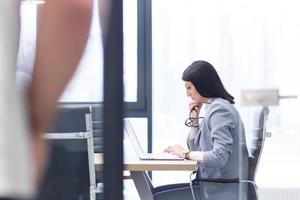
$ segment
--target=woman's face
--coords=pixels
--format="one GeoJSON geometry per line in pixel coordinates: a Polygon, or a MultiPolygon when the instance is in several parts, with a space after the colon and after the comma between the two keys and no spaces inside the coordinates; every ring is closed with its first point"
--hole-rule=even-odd
{"type": "Polygon", "coordinates": [[[201,104],[202,103],[206,103],[207,100],[208,99],[200,95],[195,87],[192,82],[188,81],[185,81],[186,95],[192,99],[193,103],[201,104]]]}

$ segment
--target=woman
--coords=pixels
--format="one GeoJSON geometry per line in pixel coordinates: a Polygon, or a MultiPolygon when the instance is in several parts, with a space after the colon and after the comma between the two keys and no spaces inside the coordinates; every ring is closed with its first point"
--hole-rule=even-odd
{"type": "MultiPolygon", "coordinates": [[[[199,187],[201,199],[210,199],[208,200],[219,199],[227,200],[245,199],[241,197],[246,194],[246,190],[239,193],[240,189],[238,184],[239,180],[247,178],[248,156],[246,148],[242,148],[241,144],[245,143],[245,136],[243,123],[238,112],[233,105],[234,103],[234,97],[229,94],[224,87],[221,80],[213,66],[205,61],[194,61],[184,72],[182,78],[185,83],[186,91],[187,96],[193,101],[189,104],[190,116],[186,123],[191,129],[187,139],[188,150],[180,145],[169,146],[165,151],[187,159],[198,161],[198,166],[197,177],[194,183],[195,187],[199,187]],[[200,109],[204,109],[205,113],[203,117],[199,117],[200,109]],[[213,182],[207,181],[208,180],[213,180],[213,182]]],[[[185,184],[179,184],[178,187],[187,188],[185,184]]]]}

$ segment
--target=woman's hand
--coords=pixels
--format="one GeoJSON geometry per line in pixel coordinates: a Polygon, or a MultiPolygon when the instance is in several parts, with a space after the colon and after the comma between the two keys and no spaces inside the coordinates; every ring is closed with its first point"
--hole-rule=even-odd
{"type": "Polygon", "coordinates": [[[163,151],[166,152],[171,153],[179,157],[184,158],[185,158],[186,153],[190,152],[188,151],[190,150],[186,149],[179,144],[177,144],[173,146],[169,146],[163,151]]]}
{"type": "Polygon", "coordinates": [[[202,104],[191,102],[190,104],[189,102],[189,107],[190,117],[197,118],[199,114],[199,112],[202,106],[202,104]],[[196,113],[195,111],[193,112],[191,111],[196,110],[196,113]]]}

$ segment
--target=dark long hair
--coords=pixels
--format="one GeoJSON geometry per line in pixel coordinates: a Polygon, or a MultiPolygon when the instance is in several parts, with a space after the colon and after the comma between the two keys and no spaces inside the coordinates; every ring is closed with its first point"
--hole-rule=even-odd
{"type": "Polygon", "coordinates": [[[210,98],[217,97],[222,98],[228,101],[232,104],[234,104],[234,97],[228,93],[224,87],[222,82],[217,72],[211,64],[205,61],[203,61],[199,60],[194,62],[189,66],[185,70],[183,73],[182,78],[183,81],[191,81],[201,96],[208,98],[210,98]]]}

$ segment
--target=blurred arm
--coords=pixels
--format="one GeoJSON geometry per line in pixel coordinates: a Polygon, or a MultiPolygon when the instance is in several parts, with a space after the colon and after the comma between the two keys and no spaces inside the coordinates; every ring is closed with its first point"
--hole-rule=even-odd
{"type": "Polygon", "coordinates": [[[41,137],[41,133],[44,132],[51,122],[55,112],[57,101],[74,72],[79,62],[85,46],[89,31],[92,9],[92,0],[48,0],[44,6],[40,18],[39,24],[40,24],[37,35],[37,41],[36,56],[31,84],[29,87],[29,105],[33,137],[33,154],[35,159],[36,173],[36,182],[38,185],[43,173],[47,152],[47,146],[46,141],[41,137]]]}
{"type": "Polygon", "coordinates": [[[40,24],[37,36],[37,44],[35,65],[32,77],[32,83],[29,90],[29,101],[31,110],[33,131],[37,133],[43,132],[48,125],[52,118],[56,107],[57,101],[76,68],[79,62],[87,40],[90,25],[92,9],[92,0],[51,0],[46,2],[43,9],[39,24],[40,24]]]}

